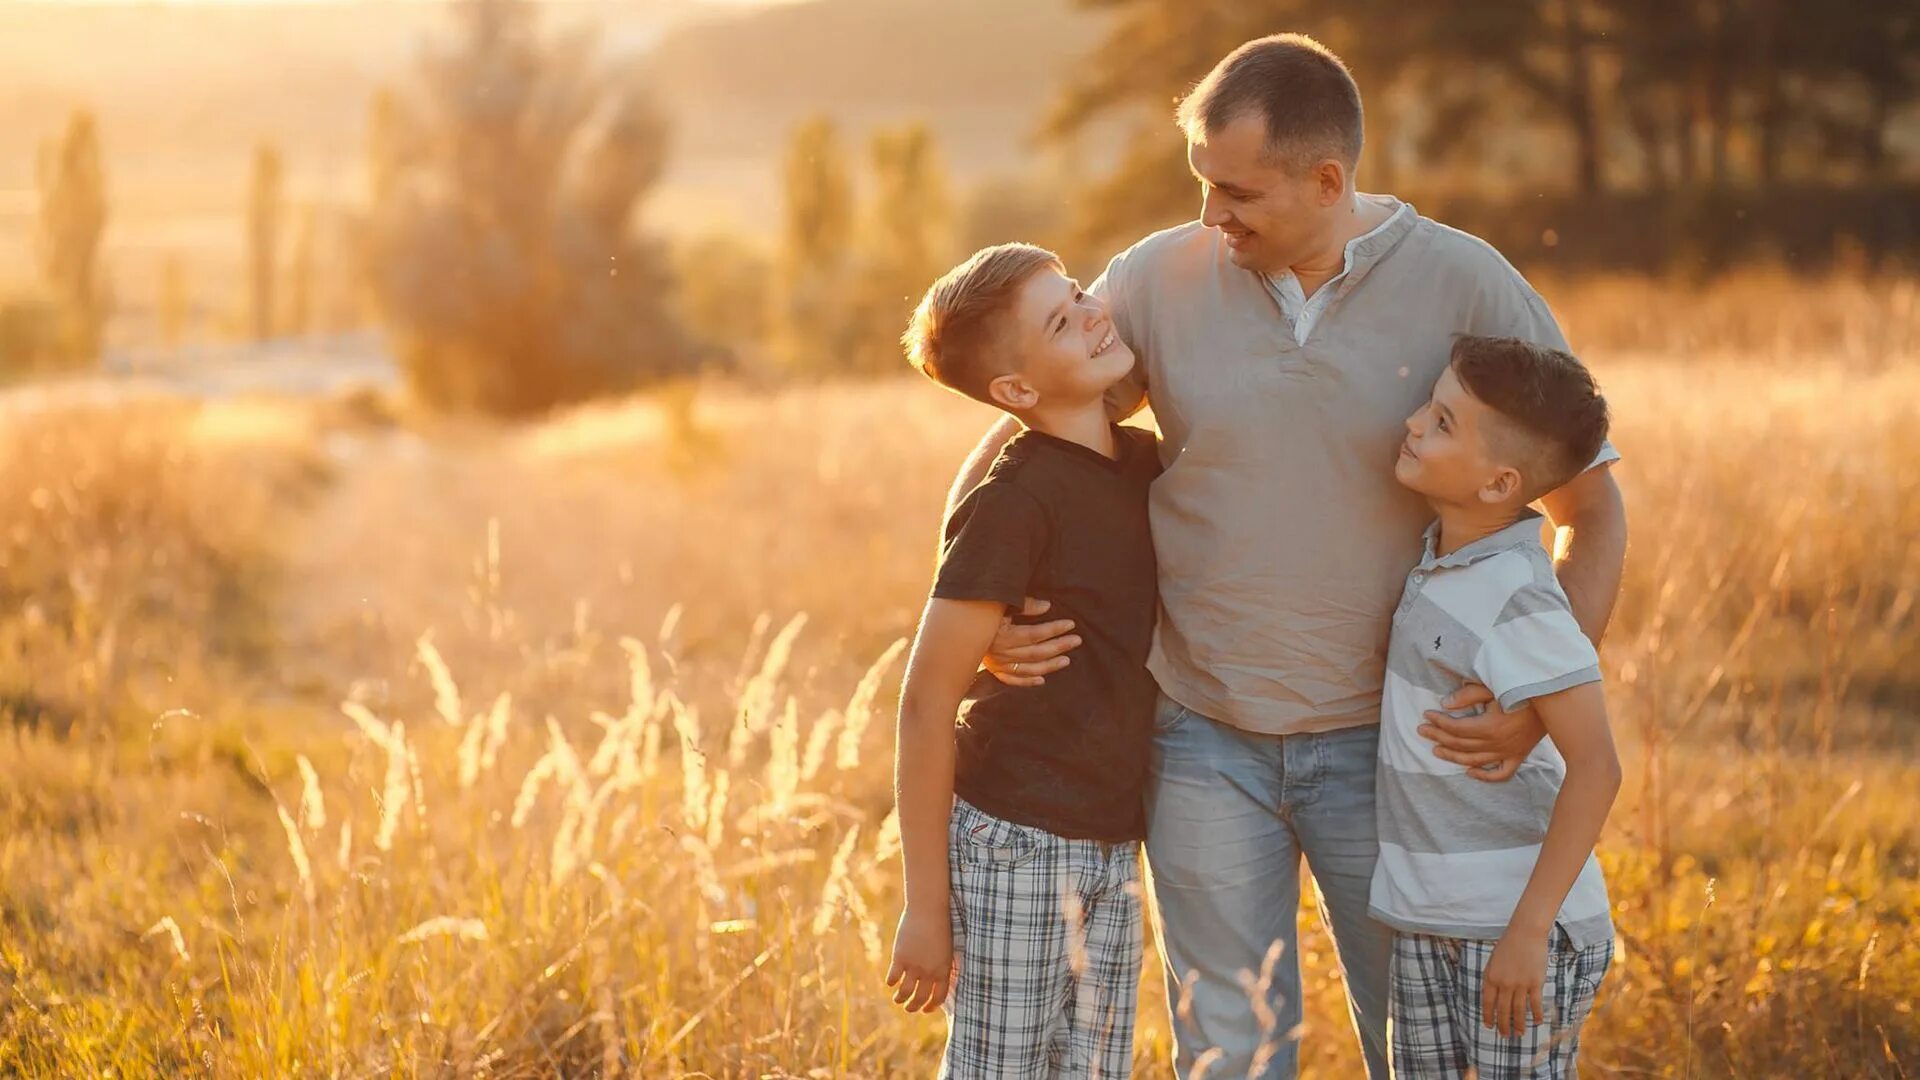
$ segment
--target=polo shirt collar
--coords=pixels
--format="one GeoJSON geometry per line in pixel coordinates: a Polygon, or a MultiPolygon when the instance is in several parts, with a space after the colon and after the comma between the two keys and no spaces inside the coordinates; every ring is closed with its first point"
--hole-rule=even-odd
{"type": "Polygon", "coordinates": [[[1346,248],[1342,280],[1338,284],[1339,295],[1343,296],[1357,286],[1376,263],[1411,231],[1419,216],[1411,205],[1391,195],[1356,194],[1356,199],[1379,206],[1391,208],[1389,215],[1380,225],[1349,242],[1346,248]]]}
{"type": "Polygon", "coordinates": [[[1424,546],[1421,569],[1435,569],[1464,567],[1492,555],[1531,543],[1539,543],[1542,514],[1526,507],[1518,520],[1501,530],[1468,544],[1443,557],[1436,557],[1435,550],[1441,525],[1437,519],[1429,525],[1424,535],[1424,546]]]}

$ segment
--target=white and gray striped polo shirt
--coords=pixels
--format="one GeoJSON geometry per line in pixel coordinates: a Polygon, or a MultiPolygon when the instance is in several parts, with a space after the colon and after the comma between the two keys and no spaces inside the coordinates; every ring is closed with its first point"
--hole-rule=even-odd
{"type": "MultiPolygon", "coordinates": [[[[1398,930],[1469,939],[1501,938],[1534,868],[1565,773],[1565,762],[1550,739],[1543,739],[1509,782],[1489,783],[1470,778],[1463,767],[1433,756],[1431,742],[1417,732],[1425,714],[1467,681],[1485,684],[1508,711],[1534,698],[1600,679],[1597,653],[1575,620],[1540,539],[1541,517],[1530,511],[1514,524],[1444,557],[1435,557],[1438,524],[1428,528],[1424,557],[1409,575],[1393,619],[1383,699],[1377,788],[1379,856],[1371,887],[1372,916],[1398,930]]],[[[1590,855],[1557,918],[1577,946],[1608,940],[1612,934],[1608,896],[1597,861],[1590,855]]]]}

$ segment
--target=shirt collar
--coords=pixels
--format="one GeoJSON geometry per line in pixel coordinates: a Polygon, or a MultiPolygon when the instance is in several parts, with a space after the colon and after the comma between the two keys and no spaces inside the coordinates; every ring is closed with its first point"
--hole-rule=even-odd
{"type": "Polygon", "coordinates": [[[1491,555],[1528,544],[1538,544],[1543,515],[1527,507],[1515,522],[1494,533],[1474,541],[1443,557],[1436,557],[1435,550],[1441,525],[1437,519],[1429,525],[1424,535],[1424,544],[1421,569],[1432,569],[1464,567],[1491,555]]]}
{"type": "MultiPolygon", "coordinates": [[[[1356,193],[1356,201],[1391,209],[1386,219],[1368,232],[1349,240],[1344,249],[1342,270],[1323,287],[1322,291],[1338,288],[1338,295],[1343,296],[1358,284],[1384,254],[1395,246],[1413,226],[1417,214],[1411,205],[1391,195],[1356,193]]],[[[1287,270],[1277,275],[1264,275],[1273,286],[1296,280],[1291,271],[1287,270]]]]}

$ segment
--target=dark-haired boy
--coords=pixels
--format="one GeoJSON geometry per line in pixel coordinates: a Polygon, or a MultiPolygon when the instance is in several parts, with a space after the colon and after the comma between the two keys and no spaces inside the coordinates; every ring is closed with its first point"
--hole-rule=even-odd
{"type": "Polygon", "coordinates": [[[1373,916],[1397,930],[1390,976],[1390,1050],[1395,1080],[1476,1076],[1483,1080],[1574,1077],[1579,1033],[1612,956],[1613,932],[1606,889],[1592,851],[1621,782],[1593,646],[1576,622],[1540,538],[1541,518],[1528,504],[1580,473],[1599,452],[1608,434],[1608,408],[1586,368],[1565,352],[1514,338],[1460,337],[1428,403],[1411,415],[1394,470],[1399,483],[1425,496],[1437,516],[1393,618],[1383,702],[1378,777],[1379,851],[1369,903],[1373,916]],[[1484,684],[1508,712],[1529,703],[1548,731],[1509,783],[1488,785],[1435,755],[1419,730],[1424,714],[1468,682],[1484,684]]]}

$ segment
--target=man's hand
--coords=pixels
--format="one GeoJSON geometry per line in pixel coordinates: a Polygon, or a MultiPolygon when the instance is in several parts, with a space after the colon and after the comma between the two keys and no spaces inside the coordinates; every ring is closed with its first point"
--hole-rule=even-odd
{"type": "Polygon", "coordinates": [[[1434,756],[1467,767],[1469,776],[1488,782],[1508,781],[1547,731],[1530,706],[1509,713],[1502,710],[1487,687],[1470,682],[1441,702],[1445,710],[1459,710],[1485,705],[1483,713],[1459,719],[1439,710],[1424,713],[1427,722],[1417,729],[1421,735],[1435,742],[1434,756]]]}
{"type": "MultiPolygon", "coordinates": [[[[1004,615],[983,664],[1003,684],[1018,687],[1042,686],[1045,675],[1068,666],[1070,658],[1064,654],[1081,644],[1082,638],[1070,633],[1075,624],[1070,620],[1058,620],[1032,625],[1017,624],[1004,615]]],[[[1021,614],[1031,618],[1043,614],[1051,607],[1048,601],[1025,598],[1021,614]]]]}
{"type": "Polygon", "coordinates": [[[949,912],[943,911],[922,913],[909,904],[902,914],[897,931],[886,985],[895,988],[894,1001],[908,1012],[932,1012],[940,1007],[948,995],[953,973],[952,931],[949,912]]]}

